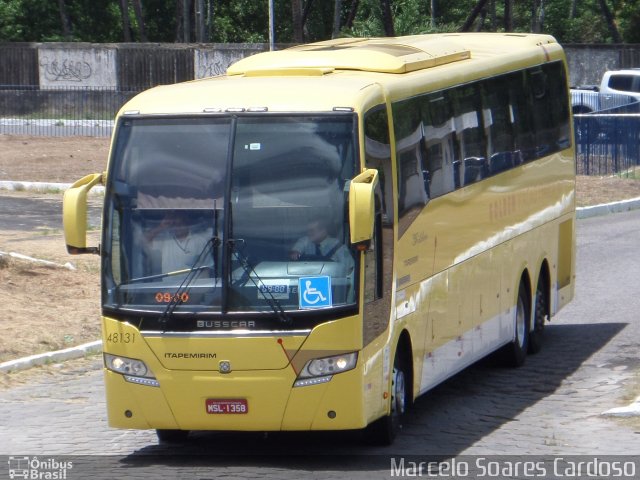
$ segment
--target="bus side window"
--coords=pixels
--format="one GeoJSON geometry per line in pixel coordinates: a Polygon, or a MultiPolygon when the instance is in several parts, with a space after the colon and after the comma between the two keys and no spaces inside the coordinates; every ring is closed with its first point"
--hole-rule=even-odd
{"type": "Polygon", "coordinates": [[[377,169],[379,174],[379,183],[381,191],[381,211],[383,218],[383,223],[393,225],[394,217],[393,189],[392,180],[392,170],[388,116],[384,105],[380,105],[367,112],[364,119],[365,141],[365,160],[366,168],[377,169]]]}
{"type": "Polygon", "coordinates": [[[365,268],[364,291],[364,299],[365,303],[372,302],[383,297],[383,276],[382,253],[382,218],[379,201],[379,196],[376,199],[376,211],[373,237],[371,241],[369,250],[365,254],[365,268]]]}
{"type": "Polygon", "coordinates": [[[365,117],[365,162],[367,168],[377,169],[379,173],[379,182],[376,194],[374,233],[369,249],[365,254],[365,270],[364,293],[365,304],[383,298],[382,225],[393,225],[393,199],[391,195],[393,188],[389,183],[392,177],[391,172],[391,156],[387,114],[385,106],[378,106],[368,112],[365,117]]]}
{"type": "Polygon", "coordinates": [[[364,346],[368,344],[380,335],[388,328],[393,274],[392,268],[394,240],[394,187],[393,182],[388,115],[384,105],[379,105],[366,112],[364,119],[365,147],[365,164],[367,168],[377,169],[379,173],[379,182],[376,194],[376,210],[374,232],[369,251],[364,254],[365,277],[364,282],[364,312],[363,335],[364,346]]]}
{"type": "Polygon", "coordinates": [[[488,144],[488,169],[489,175],[495,175],[515,167],[519,162],[515,153],[512,123],[512,112],[509,102],[509,77],[501,76],[481,82],[485,134],[488,144]]]}
{"type": "Polygon", "coordinates": [[[422,114],[424,129],[424,139],[429,175],[429,187],[430,197],[434,198],[450,192],[459,186],[459,172],[455,171],[459,168],[458,156],[459,158],[458,145],[456,139],[455,124],[448,92],[438,92],[424,96],[425,100],[422,104],[422,114]]]}
{"type": "Polygon", "coordinates": [[[486,143],[484,132],[482,109],[480,98],[479,85],[476,83],[463,86],[450,90],[451,99],[453,104],[457,136],[462,162],[462,169],[461,178],[464,186],[481,180],[487,176],[486,143]]]}

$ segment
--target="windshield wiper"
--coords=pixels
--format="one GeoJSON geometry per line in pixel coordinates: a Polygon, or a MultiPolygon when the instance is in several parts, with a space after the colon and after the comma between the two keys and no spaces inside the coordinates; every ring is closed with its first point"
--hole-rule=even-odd
{"type": "MultiPolygon", "coordinates": [[[[191,268],[179,271],[180,273],[189,272],[180,285],[163,312],[160,318],[160,322],[164,325],[163,332],[166,332],[169,320],[173,317],[173,313],[179,304],[183,303],[184,294],[189,292],[192,283],[198,275],[201,270],[211,268],[215,268],[215,263],[213,267],[205,266],[198,267],[198,265],[211,248],[214,252],[220,243],[220,239],[214,236],[207,241],[195,261],[191,268]]],[[[178,274],[177,272],[170,272],[162,275],[178,274]]]]}
{"type": "MultiPolygon", "coordinates": [[[[218,213],[216,200],[213,201],[214,211],[214,236],[208,239],[190,269],[187,270],[188,273],[167,305],[160,318],[160,323],[164,324],[163,334],[166,330],[169,320],[173,318],[173,314],[178,305],[183,303],[184,294],[189,292],[192,283],[202,269],[211,268],[215,269],[218,264],[217,248],[220,244],[220,239],[217,235],[218,231],[218,213]],[[208,252],[210,247],[212,251],[213,267],[205,266],[198,267],[198,265],[208,252]]],[[[170,272],[166,275],[177,274],[176,272],[170,272]]],[[[214,269],[214,279],[216,277],[214,269]]]]}
{"type": "Polygon", "coordinates": [[[253,267],[249,262],[247,257],[241,249],[235,247],[237,243],[244,245],[245,241],[242,239],[233,239],[229,241],[232,251],[236,252],[241,266],[244,272],[244,274],[240,281],[246,281],[250,280],[261,294],[266,302],[275,314],[280,322],[286,325],[292,325],[292,320],[287,314],[280,303],[268,288],[260,288],[265,285],[253,267]]]}

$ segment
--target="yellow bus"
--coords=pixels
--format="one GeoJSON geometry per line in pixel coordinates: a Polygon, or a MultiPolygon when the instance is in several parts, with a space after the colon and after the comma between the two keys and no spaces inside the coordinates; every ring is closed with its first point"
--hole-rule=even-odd
{"type": "Polygon", "coordinates": [[[68,252],[101,254],[104,369],[109,425],[119,428],[156,429],[160,441],[179,441],[191,431],[302,431],[363,429],[380,443],[392,442],[405,411],[418,396],[489,353],[500,350],[504,360],[516,366],[541,348],[544,323],[573,298],[575,251],[575,166],[565,56],[552,36],[518,34],[441,34],[390,38],[349,38],[310,44],[248,57],[231,66],[224,76],[149,89],[128,102],[117,115],[107,173],[84,176],[64,194],[64,226],[68,252]],[[99,182],[106,186],[100,247],[86,245],[86,195],[99,182]]]}

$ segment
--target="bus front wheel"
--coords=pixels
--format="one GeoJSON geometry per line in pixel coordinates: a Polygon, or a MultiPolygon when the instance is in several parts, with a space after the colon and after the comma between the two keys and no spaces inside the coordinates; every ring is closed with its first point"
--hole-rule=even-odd
{"type": "Polygon", "coordinates": [[[403,417],[407,409],[409,395],[408,382],[408,370],[401,358],[398,351],[395,358],[392,377],[390,413],[371,424],[365,431],[366,441],[379,445],[391,445],[401,427],[403,417]]]}
{"type": "Polygon", "coordinates": [[[161,429],[157,429],[156,432],[160,444],[171,444],[184,442],[187,438],[189,434],[189,430],[181,430],[161,429]]]}

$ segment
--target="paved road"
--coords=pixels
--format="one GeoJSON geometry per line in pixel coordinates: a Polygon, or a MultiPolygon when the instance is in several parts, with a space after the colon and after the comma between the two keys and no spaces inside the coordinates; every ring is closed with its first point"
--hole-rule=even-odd
{"type": "MultiPolygon", "coordinates": [[[[194,478],[329,478],[390,478],[390,456],[426,458],[430,455],[588,455],[625,454],[640,455],[640,430],[625,422],[599,416],[605,410],[622,404],[640,364],[638,352],[640,297],[637,285],[640,266],[637,244],[640,237],[640,211],[581,221],[578,225],[578,281],[576,298],[546,330],[546,345],[540,354],[528,357],[525,367],[514,370],[495,367],[489,361],[474,366],[419,399],[394,446],[387,448],[364,447],[356,434],[280,434],[276,435],[197,433],[183,446],[169,448],[158,445],[153,432],[109,430],[106,423],[99,359],[90,368],[84,367],[51,377],[46,383],[29,384],[0,392],[0,455],[62,455],[105,454],[105,478],[169,477],[194,478]]],[[[640,476],[640,463],[635,473],[640,476]]]]}
{"type": "MultiPolygon", "coordinates": [[[[59,195],[24,196],[0,191],[0,230],[13,230],[28,231],[42,229],[54,229],[58,230],[62,228],[62,212],[61,199],[59,195]]],[[[89,207],[89,224],[95,227],[99,226],[101,209],[98,200],[91,200],[89,207]]]]}

